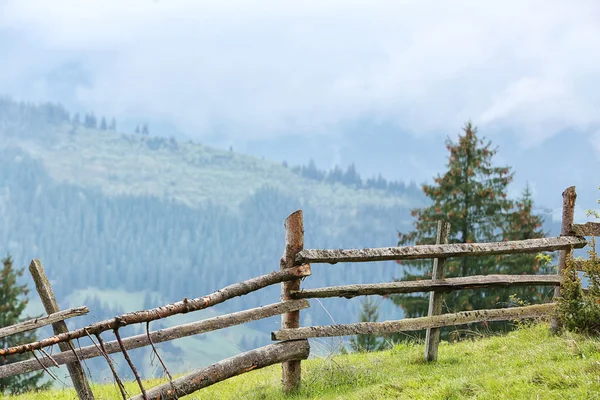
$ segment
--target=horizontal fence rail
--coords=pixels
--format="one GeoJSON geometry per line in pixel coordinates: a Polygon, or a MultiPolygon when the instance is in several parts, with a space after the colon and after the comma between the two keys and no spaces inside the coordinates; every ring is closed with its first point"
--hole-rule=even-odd
{"type": "Polygon", "coordinates": [[[272,332],[272,340],[288,340],[305,339],[319,337],[331,337],[364,334],[385,334],[433,328],[438,328],[455,325],[461,325],[478,322],[531,318],[535,318],[547,315],[553,311],[556,303],[545,304],[510,308],[469,311],[392,321],[376,322],[365,322],[324,326],[315,326],[292,329],[284,329],[272,332]]]}
{"type": "Polygon", "coordinates": [[[2,328],[0,328],[0,338],[2,338],[19,333],[32,330],[74,317],[84,315],[89,313],[89,308],[83,305],[82,307],[72,308],[41,317],[28,320],[17,324],[2,328]]]}
{"type": "MultiPolygon", "coordinates": [[[[308,358],[310,353],[310,346],[307,340],[299,340],[295,341],[289,341],[268,345],[224,360],[177,379],[155,387],[147,391],[146,395],[148,400],[173,400],[224,380],[250,371],[291,360],[304,360],[308,358]]],[[[145,398],[140,394],[129,399],[131,400],[141,400],[145,398]]]]}
{"type": "Polygon", "coordinates": [[[35,342],[9,348],[0,349],[0,356],[23,353],[75,339],[98,334],[105,331],[118,329],[123,326],[145,322],[149,322],[178,314],[182,314],[207,308],[223,302],[229,299],[250,293],[271,285],[303,277],[310,275],[310,265],[303,265],[283,270],[274,272],[231,285],[211,294],[190,300],[186,299],[182,301],[148,310],[127,313],[114,318],[98,322],[76,330],[63,333],[35,342]]]}
{"type": "Polygon", "coordinates": [[[319,263],[325,263],[334,264],[340,262],[364,262],[402,260],[475,256],[516,254],[546,251],[565,250],[573,248],[579,249],[585,247],[587,242],[584,238],[573,236],[558,237],[487,243],[462,243],[454,244],[422,245],[395,247],[355,249],[306,249],[299,252],[295,260],[296,265],[319,263]]]}
{"type": "Polygon", "coordinates": [[[571,227],[571,233],[577,236],[600,236],[600,222],[588,222],[584,224],[573,224],[571,227]]]}
{"type": "Polygon", "coordinates": [[[349,298],[366,295],[377,295],[404,294],[422,292],[449,292],[459,290],[496,287],[527,286],[531,285],[540,286],[559,286],[564,279],[559,275],[485,275],[477,276],[424,280],[369,284],[357,284],[309,289],[291,292],[291,298],[297,299],[342,297],[349,298]]]}
{"type": "MultiPolygon", "coordinates": [[[[129,337],[122,340],[124,347],[128,350],[144,347],[154,344],[217,330],[289,312],[307,308],[310,306],[307,300],[291,300],[206,319],[129,337]]],[[[26,360],[0,366],[0,378],[8,377],[68,363],[74,361],[88,359],[105,355],[97,346],[93,345],[80,348],[73,351],[60,353],[52,356],[52,359],[46,358],[26,360]]],[[[121,352],[121,347],[117,340],[104,343],[106,355],[121,352]]]]}

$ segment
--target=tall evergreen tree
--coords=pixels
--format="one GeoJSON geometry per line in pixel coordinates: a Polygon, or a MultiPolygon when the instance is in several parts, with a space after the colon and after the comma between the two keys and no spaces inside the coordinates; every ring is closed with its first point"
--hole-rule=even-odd
{"type": "Polygon", "coordinates": [[[81,123],[80,119],[80,115],[79,113],[75,113],[75,114],[72,121],[73,126],[79,126],[81,123]]]}
{"type": "Polygon", "coordinates": [[[100,129],[103,130],[107,130],[108,128],[107,121],[106,123],[106,118],[103,116],[101,119],[100,125],[100,129]]]}
{"type": "MultiPolygon", "coordinates": [[[[433,185],[422,185],[423,193],[434,203],[427,207],[410,211],[416,219],[414,223],[415,230],[406,234],[400,233],[398,245],[435,244],[437,220],[445,220],[451,223],[449,243],[493,242],[516,237],[514,233],[526,228],[526,222],[530,222],[529,228],[535,227],[531,235],[538,235],[539,221],[532,217],[525,221],[521,221],[521,213],[512,211],[516,202],[507,199],[507,189],[513,178],[510,167],[493,166],[492,159],[498,150],[491,147],[491,142],[478,137],[477,130],[469,121],[465,126],[456,143],[448,139],[446,143],[449,155],[446,173],[436,176],[433,185]]],[[[496,256],[479,256],[448,259],[446,263],[445,276],[451,277],[492,274],[500,272],[507,273],[535,272],[533,264],[518,264],[496,256]]],[[[444,295],[444,312],[456,312],[476,309],[495,308],[509,302],[509,291],[502,289],[477,289],[452,292],[444,295]]],[[[429,294],[390,295],[393,302],[403,308],[406,318],[427,315],[429,294]]],[[[408,268],[404,274],[404,280],[430,279],[432,266],[431,260],[402,261],[408,268]]],[[[531,198],[527,197],[520,202],[524,212],[531,212],[531,198]]],[[[506,324],[490,324],[491,329],[502,329],[506,324]]],[[[448,330],[442,330],[444,336],[448,330]]]]}
{"type": "MultiPolygon", "coordinates": [[[[380,350],[385,347],[385,343],[382,338],[375,335],[361,334],[351,339],[350,344],[353,351],[360,352],[368,352],[380,350]]],[[[379,305],[373,301],[371,297],[366,296],[361,303],[360,322],[377,322],[379,315],[379,305]]]]}
{"type": "MultiPolygon", "coordinates": [[[[522,193],[520,198],[516,200],[512,211],[507,217],[507,222],[503,234],[504,240],[522,240],[547,237],[547,233],[542,230],[543,218],[533,213],[533,203],[532,194],[528,184],[522,193]]],[[[499,258],[498,272],[508,274],[520,274],[551,273],[552,267],[548,264],[540,264],[536,254],[527,253],[510,255],[499,258]]],[[[516,295],[518,299],[530,303],[540,303],[551,298],[555,288],[533,287],[518,287],[503,289],[504,294],[500,297],[505,298],[512,294],[516,295]]]]}
{"type": "MultiPolygon", "coordinates": [[[[2,260],[2,269],[0,272],[0,326],[4,327],[13,325],[23,321],[22,314],[26,307],[28,302],[27,296],[29,291],[26,286],[17,284],[17,278],[23,275],[24,268],[18,269],[14,269],[12,263],[12,258],[8,256],[2,260]]],[[[7,393],[15,394],[38,389],[45,389],[50,387],[51,382],[41,383],[44,373],[42,371],[5,378],[0,378],[0,393],[7,393]]],[[[30,331],[8,336],[0,339],[0,347],[5,348],[27,343],[32,342],[37,340],[35,333],[30,331]]],[[[13,362],[24,360],[30,358],[30,354],[22,354],[18,355],[14,355],[8,358],[0,358],[0,366],[13,362]]]]}

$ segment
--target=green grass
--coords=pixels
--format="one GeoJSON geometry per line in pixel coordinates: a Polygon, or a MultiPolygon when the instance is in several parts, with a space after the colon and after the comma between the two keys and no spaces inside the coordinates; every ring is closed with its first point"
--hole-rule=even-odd
{"type": "MultiPolygon", "coordinates": [[[[245,374],[207,388],[184,399],[434,399],[600,399],[600,338],[587,338],[567,333],[560,336],[550,336],[547,325],[540,324],[520,329],[505,336],[495,336],[464,341],[454,344],[442,343],[439,350],[439,362],[425,363],[423,359],[423,345],[403,344],[384,352],[343,355],[321,359],[316,358],[303,362],[302,389],[297,395],[284,396],[280,389],[281,367],[277,365],[245,374]]],[[[64,390],[10,397],[11,400],[75,399],[74,391],[64,390]]],[[[98,399],[119,399],[119,393],[114,384],[93,387],[98,399]]],[[[128,383],[127,390],[132,395],[139,392],[135,383],[128,383]]],[[[163,381],[146,382],[148,388],[163,381]]]]}

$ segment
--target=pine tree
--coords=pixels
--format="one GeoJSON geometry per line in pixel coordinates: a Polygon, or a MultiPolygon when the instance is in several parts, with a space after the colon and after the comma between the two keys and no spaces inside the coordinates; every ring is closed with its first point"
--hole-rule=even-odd
{"type": "MultiPolygon", "coordinates": [[[[512,211],[508,216],[506,225],[503,236],[505,240],[522,240],[547,237],[547,233],[542,230],[543,218],[537,215],[533,214],[533,204],[532,195],[529,185],[527,185],[521,195],[516,201],[512,211]]],[[[499,269],[499,273],[508,274],[519,274],[552,273],[551,268],[548,264],[540,264],[536,254],[524,253],[505,256],[500,258],[499,269]]],[[[504,289],[501,297],[504,298],[513,294],[521,301],[529,303],[541,303],[551,298],[555,288],[541,287],[532,287],[516,287],[504,289]]]]}
{"type": "Polygon", "coordinates": [[[100,126],[100,130],[107,130],[108,128],[108,127],[105,116],[101,118],[100,126]]]}
{"type": "MultiPolygon", "coordinates": [[[[12,263],[12,258],[8,256],[2,260],[3,267],[0,273],[0,326],[3,327],[14,325],[24,320],[21,316],[27,305],[28,301],[27,296],[29,291],[25,285],[17,285],[17,278],[23,275],[24,268],[18,269],[14,269],[12,263]]],[[[3,378],[0,378],[0,393],[8,393],[15,394],[33,390],[40,390],[49,388],[52,382],[40,383],[43,377],[43,371],[3,378]]],[[[5,348],[27,343],[32,342],[37,340],[35,333],[31,331],[0,338],[0,347],[5,348]]],[[[30,358],[30,354],[23,354],[19,355],[14,355],[7,358],[0,358],[0,366],[13,362],[24,360],[30,358]]]]}
{"type": "MultiPolygon", "coordinates": [[[[385,347],[385,343],[382,338],[375,335],[361,334],[351,339],[350,344],[353,351],[360,352],[368,352],[380,350],[385,347]]],[[[366,296],[361,303],[361,307],[360,322],[377,322],[379,315],[379,304],[374,302],[369,296],[366,296]]]]}
{"type": "Polygon", "coordinates": [[[73,118],[72,123],[73,126],[79,126],[81,122],[80,121],[80,114],[78,113],[76,113],[73,118]]]}
{"type": "Polygon", "coordinates": [[[108,127],[108,130],[115,132],[116,132],[116,119],[113,117],[108,127]]]}
{"type": "MultiPolygon", "coordinates": [[[[520,232],[525,226],[525,222],[529,221],[534,230],[531,235],[538,235],[539,221],[533,217],[522,223],[518,210],[514,212],[515,202],[507,199],[507,189],[513,178],[510,167],[493,167],[492,160],[498,149],[491,149],[491,142],[478,137],[476,128],[469,122],[465,126],[456,144],[447,138],[446,144],[449,154],[447,172],[436,177],[433,185],[422,185],[423,192],[433,203],[428,207],[412,210],[411,215],[417,219],[414,223],[415,230],[407,234],[400,233],[398,245],[429,244],[435,243],[437,220],[450,221],[451,227],[449,243],[493,242],[516,237],[508,231],[520,232]]],[[[495,256],[479,256],[475,257],[451,258],[446,261],[445,273],[446,277],[481,275],[503,272],[511,273],[535,272],[533,264],[516,265],[504,258],[495,256]]],[[[444,295],[444,312],[454,312],[498,307],[509,302],[509,291],[501,289],[478,289],[452,292],[444,295]]],[[[429,293],[409,295],[394,295],[390,297],[393,302],[403,308],[406,318],[427,315],[429,293]]],[[[414,260],[399,262],[410,267],[404,274],[403,280],[431,279],[432,260],[414,260]]],[[[531,198],[527,197],[516,202],[531,214],[531,198]]],[[[490,329],[502,329],[506,324],[490,324],[490,329]]],[[[446,335],[448,330],[442,330],[442,335],[446,335]]]]}

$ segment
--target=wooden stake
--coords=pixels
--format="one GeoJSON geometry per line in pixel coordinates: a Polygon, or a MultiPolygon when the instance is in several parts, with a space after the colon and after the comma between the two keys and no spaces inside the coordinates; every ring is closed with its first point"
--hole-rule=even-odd
{"type": "MultiPolygon", "coordinates": [[[[561,236],[565,236],[570,234],[573,228],[574,214],[575,204],[577,196],[575,186],[571,186],[562,193],[563,201],[561,228],[561,236]]],[[[571,256],[572,248],[568,248],[560,251],[559,256],[558,271],[557,273],[562,276],[563,272],[566,267],[566,260],[571,256]]],[[[550,324],[550,331],[553,333],[557,333],[560,329],[560,322],[557,317],[552,317],[550,324]]],[[[554,294],[554,301],[558,296],[560,298],[561,288],[556,286],[554,294]]]]}
{"type": "MultiPolygon", "coordinates": [[[[433,361],[437,360],[438,349],[440,340],[440,328],[428,328],[426,331],[425,361],[433,361]]],[[[438,315],[442,314],[442,309],[443,293],[432,291],[430,294],[430,299],[428,312],[428,316],[438,315]]],[[[438,220],[436,244],[447,244],[449,239],[450,225],[448,222],[438,220]]],[[[433,262],[432,281],[443,279],[445,275],[445,258],[435,258],[433,262]]]]}
{"type": "MultiPolygon", "coordinates": [[[[35,258],[30,264],[29,270],[35,283],[37,291],[45,308],[46,313],[50,315],[60,311],[51,286],[40,261],[35,258]]],[[[93,400],[94,396],[86,377],[83,368],[80,363],[75,361],[66,365],[75,389],[80,400],[93,400]]],[[[53,330],[56,335],[63,333],[68,332],[67,324],[63,321],[52,323],[53,330]]],[[[59,347],[62,352],[70,351],[70,346],[66,343],[60,343],[59,347]]]]}
{"type": "MultiPolygon", "coordinates": [[[[294,267],[294,262],[298,253],[304,248],[304,238],[303,215],[302,210],[298,210],[289,216],[285,221],[286,239],[285,250],[280,262],[280,269],[283,271],[294,267]]],[[[286,361],[282,363],[283,391],[288,392],[295,391],[299,389],[301,381],[301,361],[297,360],[295,361],[286,361]]],[[[292,329],[300,327],[300,311],[296,311],[283,314],[281,323],[282,329],[292,329]]],[[[282,282],[282,301],[291,300],[291,292],[300,290],[300,279],[282,282]]]]}

